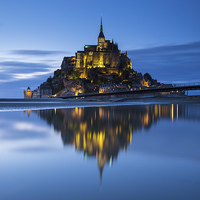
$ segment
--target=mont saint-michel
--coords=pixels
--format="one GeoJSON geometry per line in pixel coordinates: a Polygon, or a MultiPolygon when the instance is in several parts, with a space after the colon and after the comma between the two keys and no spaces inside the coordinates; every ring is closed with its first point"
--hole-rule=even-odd
{"type": "Polygon", "coordinates": [[[81,94],[121,92],[122,91],[128,91],[139,90],[151,87],[156,88],[162,86],[162,84],[158,83],[157,80],[153,79],[150,74],[146,73],[143,76],[141,73],[137,73],[132,67],[132,63],[128,56],[126,50],[123,54],[114,40],[106,40],[104,35],[103,28],[102,18],[101,17],[100,31],[98,36],[96,45],[85,45],[83,51],[77,51],[74,56],[68,57],[64,57],[61,65],[61,69],[56,70],[53,77],[50,77],[35,90],[31,91],[30,87],[26,90],[24,90],[24,98],[39,98],[56,97],[77,96],[81,94]]]}

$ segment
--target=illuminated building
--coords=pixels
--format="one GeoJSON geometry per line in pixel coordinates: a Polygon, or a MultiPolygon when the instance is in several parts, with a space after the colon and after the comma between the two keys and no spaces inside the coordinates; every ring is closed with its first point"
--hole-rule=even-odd
{"type": "Polygon", "coordinates": [[[30,87],[28,87],[27,90],[24,90],[24,98],[27,99],[32,98],[33,93],[32,92],[30,89],[30,87]]]}
{"type": "Polygon", "coordinates": [[[144,87],[150,87],[151,83],[151,81],[144,77],[143,78],[141,81],[141,85],[144,87]]]}
{"type": "Polygon", "coordinates": [[[107,83],[105,84],[100,84],[99,87],[99,93],[104,93],[115,92],[126,91],[127,89],[127,88],[126,84],[117,84],[107,83]]]}
{"type": "Polygon", "coordinates": [[[99,67],[97,68],[107,68],[109,74],[118,72],[115,70],[121,67],[119,66],[132,69],[132,64],[130,60],[127,56],[127,52],[125,53],[121,53],[121,52],[118,48],[118,44],[113,41],[107,40],[106,40],[103,32],[102,17],[101,19],[100,32],[98,37],[98,41],[97,45],[85,45],[84,47],[84,51],[77,51],[74,57],[66,57],[64,58],[61,66],[63,76],[65,79],[64,75],[66,75],[69,70],[73,68],[81,73],[80,79],[81,78],[87,78],[85,73],[87,69],[99,67]]]}

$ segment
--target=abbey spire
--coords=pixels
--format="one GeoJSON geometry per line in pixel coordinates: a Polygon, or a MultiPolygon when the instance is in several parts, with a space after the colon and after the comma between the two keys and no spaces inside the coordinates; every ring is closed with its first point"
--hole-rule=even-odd
{"type": "Polygon", "coordinates": [[[100,28],[100,32],[98,38],[98,46],[102,46],[102,45],[105,41],[105,37],[103,31],[102,17],[102,14],[101,17],[101,21],[100,28]]]}
{"type": "Polygon", "coordinates": [[[100,28],[100,32],[103,32],[103,28],[102,21],[102,14],[101,16],[101,23],[100,28]]]}

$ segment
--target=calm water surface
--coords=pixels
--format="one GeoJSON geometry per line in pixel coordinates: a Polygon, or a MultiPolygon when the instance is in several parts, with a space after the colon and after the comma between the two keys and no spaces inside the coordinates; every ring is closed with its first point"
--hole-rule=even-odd
{"type": "Polygon", "coordinates": [[[157,105],[147,105],[108,107],[78,108],[28,111],[20,111],[0,112],[0,200],[62,199],[139,199],[152,199],[156,200],[175,199],[200,200],[200,104],[175,104],[157,105]]]}

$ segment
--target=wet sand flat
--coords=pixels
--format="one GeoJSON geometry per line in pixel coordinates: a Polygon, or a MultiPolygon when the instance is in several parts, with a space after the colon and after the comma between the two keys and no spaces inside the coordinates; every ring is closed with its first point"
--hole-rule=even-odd
{"type": "Polygon", "coordinates": [[[152,97],[130,98],[112,98],[108,99],[104,98],[100,99],[91,98],[85,99],[63,99],[59,98],[49,99],[0,99],[0,111],[25,110],[36,110],[43,109],[64,108],[85,107],[91,107],[112,106],[134,105],[153,104],[163,104],[184,103],[200,103],[200,96],[187,96],[185,97],[152,97]]]}

